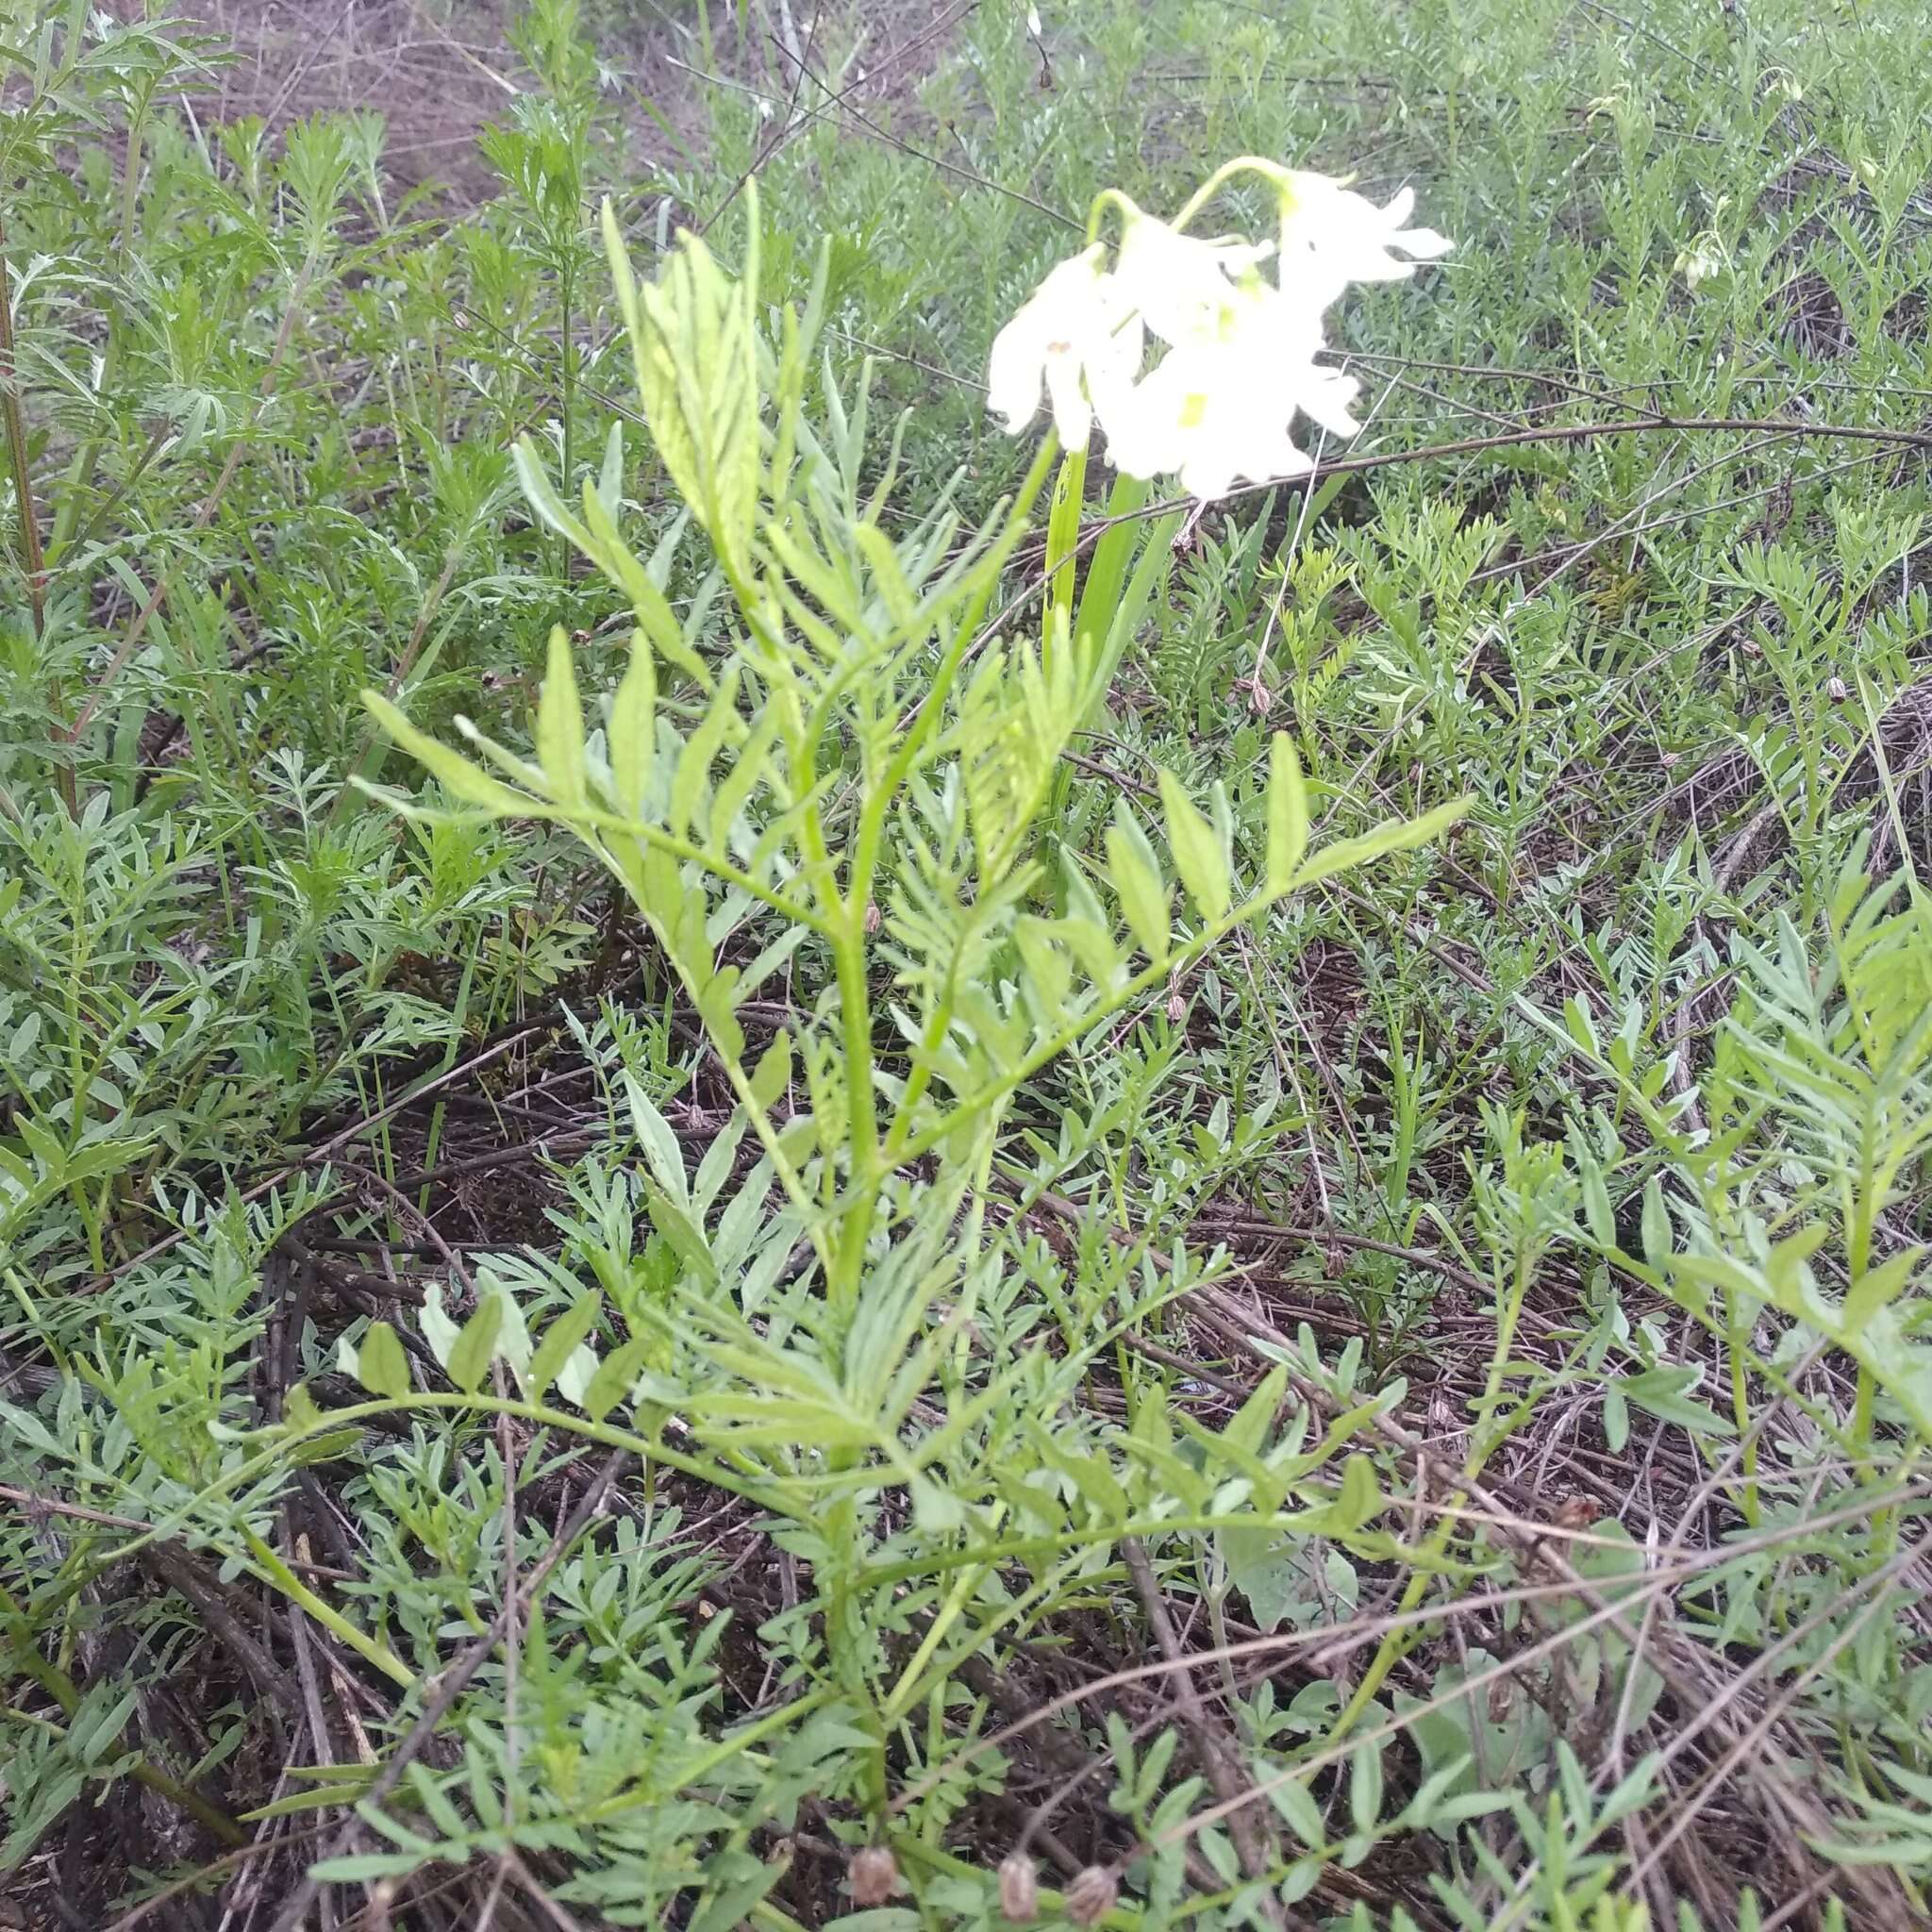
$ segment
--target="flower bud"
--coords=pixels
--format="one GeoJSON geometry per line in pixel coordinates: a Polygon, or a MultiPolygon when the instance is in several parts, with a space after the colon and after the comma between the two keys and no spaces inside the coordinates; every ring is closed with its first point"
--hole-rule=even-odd
{"type": "Polygon", "coordinates": [[[1834,675],[1827,680],[1826,687],[1827,694],[1833,702],[1844,702],[1849,694],[1847,683],[1840,677],[1834,675]]]}
{"type": "Polygon", "coordinates": [[[881,923],[881,911],[876,902],[868,900],[863,916],[863,930],[867,936],[874,935],[879,929],[881,923]]]}
{"type": "Polygon", "coordinates": [[[855,1853],[848,1863],[847,1888],[854,1904],[862,1908],[881,1907],[904,1889],[902,1877],[893,1855],[889,1848],[881,1845],[869,1845],[855,1853]]]}
{"type": "Polygon", "coordinates": [[[1094,1865],[1083,1869],[1069,1885],[1064,1894],[1064,1907],[1067,1917],[1074,1926],[1084,1928],[1092,1926],[1112,1908],[1118,1898],[1119,1883],[1117,1874],[1108,1867],[1094,1865]]]}
{"type": "Polygon", "coordinates": [[[1010,1924],[1030,1924],[1038,1916],[1038,1889],[1034,1860],[1023,1853],[1014,1853],[1005,1859],[998,1869],[998,1889],[1002,1914],[1010,1924]]]}

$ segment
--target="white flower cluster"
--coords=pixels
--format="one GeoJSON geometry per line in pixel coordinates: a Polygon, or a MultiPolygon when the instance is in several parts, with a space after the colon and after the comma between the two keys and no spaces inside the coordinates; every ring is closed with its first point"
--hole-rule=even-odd
{"type": "Polygon", "coordinates": [[[1279,242],[1203,240],[1147,214],[1123,194],[1102,196],[1123,211],[1124,229],[1112,260],[1100,242],[1056,267],[996,338],[990,371],[990,406],[1016,434],[1037,414],[1043,386],[1063,446],[1084,447],[1096,420],[1106,435],[1108,460],[1137,478],[1176,474],[1185,489],[1204,500],[1223,496],[1241,479],[1262,482],[1305,472],[1310,461],[1291,438],[1299,412],[1341,436],[1360,427],[1348,411],[1357,383],[1319,363],[1324,310],[1354,282],[1403,279],[1453,245],[1433,229],[1405,226],[1414,199],[1407,189],[1382,208],[1327,176],[1246,160],[1225,169],[1258,173],[1275,187],[1280,202],[1279,242]],[[1143,372],[1149,336],[1165,348],[1158,362],[1143,372]],[[1272,258],[1278,271],[1272,281],[1262,271],[1272,258]]]}

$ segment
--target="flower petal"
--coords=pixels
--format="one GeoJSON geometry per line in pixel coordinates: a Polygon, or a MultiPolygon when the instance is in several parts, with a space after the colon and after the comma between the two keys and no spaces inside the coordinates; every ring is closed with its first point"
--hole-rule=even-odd
{"type": "MultiPolygon", "coordinates": [[[[996,337],[989,364],[989,408],[1004,420],[1008,434],[1017,434],[1038,413],[1043,375],[1055,400],[1057,417],[1067,391],[1064,382],[1056,386],[1049,373],[1054,363],[1070,364],[1075,372],[1087,356],[1111,354],[1110,331],[1117,315],[1103,278],[1105,250],[1097,244],[1057,265],[996,337]]],[[[1077,424],[1077,410],[1067,421],[1077,424]]]]}

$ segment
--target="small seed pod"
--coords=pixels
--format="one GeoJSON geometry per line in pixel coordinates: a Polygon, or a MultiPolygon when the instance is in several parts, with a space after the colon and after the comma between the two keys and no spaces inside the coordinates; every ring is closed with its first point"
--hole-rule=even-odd
{"type": "Polygon", "coordinates": [[[1117,1875],[1110,1868],[1095,1865],[1083,1869],[1071,1882],[1064,1894],[1064,1907],[1067,1917],[1074,1926],[1084,1928],[1092,1926],[1112,1908],[1118,1898],[1119,1883],[1117,1875]]]}
{"type": "Polygon", "coordinates": [[[853,1902],[862,1909],[881,1907],[903,1890],[903,1880],[893,1854],[884,1845],[869,1845],[855,1853],[848,1863],[847,1888],[853,1902]]]}
{"type": "Polygon", "coordinates": [[[1030,1924],[1037,1919],[1039,1910],[1036,1868],[1033,1860],[1022,1852],[1008,1857],[998,1868],[998,1885],[1001,1912],[1008,1922],[1017,1924],[1030,1924]]]}
{"type": "Polygon", "coordinates": [[[1834,675],[1827,680],[1826,691],[1832,701],[1840,703],[1845,701],[1849,694],[1847,683],[1840,677],[1834,675]]]}
{"type": "Polygon", "coordinates": [[[869,901],[863,913],[863,928],[866,935],[870,936],[874,934],[879,930],[882,915],[876,901],[869,901]]]}

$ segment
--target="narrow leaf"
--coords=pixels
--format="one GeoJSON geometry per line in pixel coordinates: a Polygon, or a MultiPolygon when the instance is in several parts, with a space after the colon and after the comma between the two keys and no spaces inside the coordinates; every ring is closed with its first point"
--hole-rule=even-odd
{"type": "Polygon", "coordinates": [[[491,776],[460,754],[418,729],[381,692],[363,691],[362,701],[380,727],[397,745],[418,760],[455,797],[498,815],[525,815],[540,809],[539,803],[491,776]]]}
{"type": "Polygon", "coordinates": [[[357,1348],[357,1379],[374,1395],[398,1400],[410,1394],[413,1385],[408,1356],[390,1323],[377,1320],[368,1329],[357,1348]]]}
{"type": "Polygon", "coordinates": [[[641,818],[650,783],[655,755],[657,687],[656,668],[648,641],[641,628],[633,633],[630,663],[612,698],[608,737],[608,758],[618,801],[625,811],[641,818]]]}
{"type": "Polygon", "coordinates": [[[536,1350],[524,1379],[525,1394],[532,1401],[540,1400],[579,1344],[586,1340],[595,1324],[601,1301],[596,1290],[587,1290],[577,1296],[567,1310],[551,1324],[536,1350]]]}
{"type": "Polygon", "coordinates": [[[1295,883],[1304,885],[1361,865],[1389,853],[1411,849],[1430,841],[1466,814],[1470,802],[1464,798],[1438,808],[1414,820],[1389,822],[1363,835],[1328,845],[1306,864],[1295,883]]]}
{"type": "Polygon", "coordinates": [[[567,808],[577,809],[586,806],[584,724],[568,634],[558,625],[550,634],[547,667],[540,703],[536,730],[537,758],[555,798],[567,808]]]}
{"type": "Polygon", "coordinates": [[[1158,774],[1170,846],[1181,879],[1206,924],[1217,924],[1227,912],[1231,896],[1228,861],[1212,826],[1193,804],[1173,774],[1163,769],[1158,774]]]}
{"type": "Polygon", "coordinates": [[[445,1368],[452,1381],[466,1393],[477,1389],[490,1366],[503,1321],[503,1307],[499,1293],[493,1292],[482,1301],[464,1325],[450,1352],[445,1368]]]}
{"type": "Polygon", "coordinates": [[[617,1349],[600,1364],[583,1392],[579,1405],[592,1422],[600,1422],[621,1401],[629,1398],[648,1355],[648,1341],[635,1337],[617,1349]]]}
{"type": "Polygon", "coordinates": [[[1167,890],[1150,845],[1133,815],[1122,804],[1107,835],[1108,874],[1127,924],[1153,963],[1158,965],[1166,960],[1173,941],[1167,890]]]}
{"type": "Polygon", "coordinates": [[[1271,741],[1267,810],[1266,879],[1270,891],[1284,891],[1291,882],[1306,853],[1308,835],[1308,820],[1306,787],[1298,758],[1289,734],[1277,731],[1271,741]]]}

